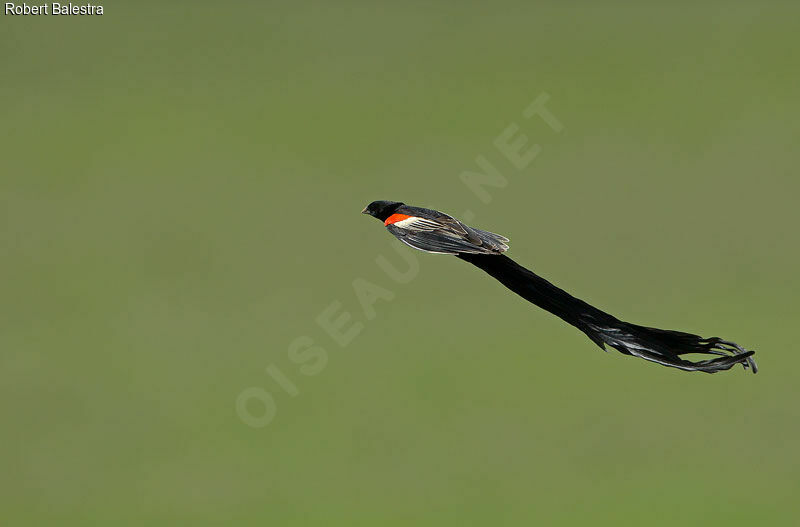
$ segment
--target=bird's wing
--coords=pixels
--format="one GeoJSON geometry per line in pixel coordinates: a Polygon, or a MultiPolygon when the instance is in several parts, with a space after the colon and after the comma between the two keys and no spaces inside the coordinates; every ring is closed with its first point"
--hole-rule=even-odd
{"type": "Polygon", "coordinates": [[[508,249],[508,239],[502,236],[470,227],[451,217],[428,218],[417,216],[405,216],[400,219],[399,215],[395,222],[387,220],[386,228],[394,235],[404,243],[414,248],[428,252],[442,254],[458,254],[462,253],[477,254],[498,254],[504,252],[508,249]]]}

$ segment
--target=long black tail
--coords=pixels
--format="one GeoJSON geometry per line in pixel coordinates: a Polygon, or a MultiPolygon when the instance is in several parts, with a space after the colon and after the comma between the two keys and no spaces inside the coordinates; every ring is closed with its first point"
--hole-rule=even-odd
{"type": "Polygon", "coordinates": [[[476,266],[495,278],[512,291],[539,307],[548,311],[581,330],[604,351],[606,344],[624,354],[635,356],[664,365],[688,371],[700,371],[710,373],[727,370],[739,363],[755,372],[757,368],[752,356],[755,351],[747,350],[737,344],[716,337],[706,338],[687,333],[640,326],[622,321],[567,293],[504,255],[472,254],[458,254],[457,257],[476,266]],[[715,358],[694,362],[679,357],[686,354],[705,354],[719,356],[715,358]]]}

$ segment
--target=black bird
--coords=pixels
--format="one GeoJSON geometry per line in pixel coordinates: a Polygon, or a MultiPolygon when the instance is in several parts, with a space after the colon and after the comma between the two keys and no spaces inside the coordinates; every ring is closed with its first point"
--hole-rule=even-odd
{"type": "Polygon", "coordinates": [[[572,296],[503,254],[508,248],[506,237],[471,227],[448,215],[435,210],[409,206],[401,202],[385,201],[374,201],[361,211],[383,221],[387,229],[403,243],[413,248],[432,253],[453,255],[478,267],[499,281],[509,289],[537,306],[548,311],[582,331],[604,351],[606,344],[622,353],[686,371],[699,371],[710,373],[727,370],[739,363],[756,373],[757,367],[753,359],[754,351],[746,349],[733,342],[714,337],[706,338],[688,333],[642,326],[622,321],[572,296]],[[689,354],[704,354],[718,357],[693,362],[680,357],[689,354]]]}

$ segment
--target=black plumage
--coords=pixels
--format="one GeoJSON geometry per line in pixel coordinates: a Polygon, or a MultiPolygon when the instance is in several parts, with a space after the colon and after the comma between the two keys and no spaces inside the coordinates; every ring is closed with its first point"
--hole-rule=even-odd
{"type": "Polygon", "coordinates": [[[756,372],[757,368],[752,356],[755,351],[747,350],[735,343],[715,337],[707,338],[684,332],[647,327],[625,322],[573,296],[515,262],[502,253],[508,249],[508,239],[500,235],[467,226],[453,217],[435,210],[408,206],[400,202],[375,201],[362,211],[383,221],[389,231],[405,244],[422,251],[452,255],[481,269],[523,298],[581,330],[602,349],[607,345],[623,353],[682,370],[712,373],[729,369],[737,363],[756,372]],[[715,358],[693,361],[682,356],[692,354],[711,355],[715,358]]]}
{"type": "Polygon", "coordinates": [[[582,331],[603,350],[607,345],[623,353],[687,371],[699,371],[711,373],[728,369],[738,363],[757,371],[756,365],[751,356],[755,353],[733,343],[715,337],[707,338],[688,333],[641,326],[622,321],[573,296],[504,255],[458,254],[457,257],[476,266],[495,278],[508,288],[530,302],[553,314],[582,331]],[[700,354],[717,355],[716,358],[693,362],[680,357],[688,354],[700,354]]]}

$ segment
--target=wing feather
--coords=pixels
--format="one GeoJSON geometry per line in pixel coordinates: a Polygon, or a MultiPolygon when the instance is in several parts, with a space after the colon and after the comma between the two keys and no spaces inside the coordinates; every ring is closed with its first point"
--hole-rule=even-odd
{"type": "Polygon", "coordinates": [[[508,241],[503,237],[488,232],[469,228],[456,231],[448,225],[442,225],[433,220],[417,218],[411,218],[387,225],[388,230],[404,243],[414,248],[427,252],[443,254],[500,254],[509,248],[503,240],[508,241]]]}

